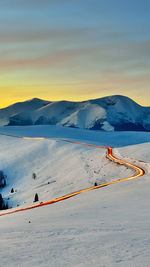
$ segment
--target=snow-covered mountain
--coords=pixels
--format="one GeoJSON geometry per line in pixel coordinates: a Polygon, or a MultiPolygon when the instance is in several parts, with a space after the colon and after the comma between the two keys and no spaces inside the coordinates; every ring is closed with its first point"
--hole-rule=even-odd
{"type": "Polygon", "coordinates": [[[31,100],[15,104],[3,109],[0,109],[0,125],[59,125],[86,129],[90,129],[111,131],[115,130],[116,131],[150,131],[150,107],[144,107],[139,105],[135,102],[129,98],[124,96],[119,95],[115,95],[102,98],[80,102],[60,101],[54,102],[46,101],[39,99],[35,98],[31,100]]]}
{"type": "MultiPolygon", "coordinates": [[[[29,115],[29,119],[30,117],[33,111],[34,111],[50,103],[49,101],[45,101],[37,98],[34,98],[34,99],[23,102],[19,102],[9,106],[6,108],[0,109],[0,125],[7,125],[11,122],[11,118],[19,117],[22,118],[22,124],[19,125],[26,124],[24,120],[24,124],[23,122],[23,116],[27,118],[29,115]]],[[[30,124],[32,123],[30,120],[30,124]]],[[[20,122],[21,124],[21,121],[20,122]]]]}

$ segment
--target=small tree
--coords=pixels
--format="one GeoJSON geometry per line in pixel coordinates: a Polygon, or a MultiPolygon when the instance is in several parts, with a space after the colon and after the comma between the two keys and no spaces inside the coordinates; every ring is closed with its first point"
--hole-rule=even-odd
{"type": "Polygon", "coordinates": [[[39,200],[39,198],[37,192],[35,195],[34,202],[40,201],[39,200]]]}
{"type": "Polygon", "coordinates": [[[11,192],[12,193],[14,193],[14,189],[12,187],[11,192]]]}

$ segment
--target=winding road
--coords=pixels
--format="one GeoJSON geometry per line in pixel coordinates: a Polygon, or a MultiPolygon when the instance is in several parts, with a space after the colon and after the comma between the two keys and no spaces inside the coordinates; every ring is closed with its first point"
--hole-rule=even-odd
{"type": "Polygon", "coordinates": [[[90,144],[72,141],[64,139],[45,138],[43,137],[23,137],[15,136],[7,134],[1,134],[4,135],[11,136],[11,137],[27,139],[46,140],[44,139],[51,140],[55,140],[59,141],[68,142],[74,144],[92,147],[95,148],[102,148],[107,150],[107,154],[110,160],[112,160],[121,164],[123,164],[126,166],[128,166],[134,169],[136,173],[132,176],[127,178],[121,179],[116,180],[114,181],[99,185],[88,188],[83,189],[66,195],[62,196],[58,198],[43,202],[29,206],[26,207],[13,209],[5,211],[0,213],[0,216],[2,216],[14,213],[32,209],[48,205],[56,203],[62,201],[80,194],[88,191],[97,189],[117,183],[137,178],[143,176],[145,173],[144,169],[135,165],[124,161],[118,158],[113,155],[113,151],[112,147],[104,147],[90,144]]]}

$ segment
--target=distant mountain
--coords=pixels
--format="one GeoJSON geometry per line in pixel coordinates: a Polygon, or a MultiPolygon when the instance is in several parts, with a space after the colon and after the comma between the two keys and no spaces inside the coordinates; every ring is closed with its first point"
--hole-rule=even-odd
{"type": "Polygon", "coordinates": [[[102,130],[109,131],[150,131],[150,107],[144,107],[139,105],[135,102],[129,98],[124,96],[119,95],[115,95],[97,99],[80,102],[60,101],[54,102],[46,101],[36,98],[28,101],[17,103],[6,108],[0,110],[0,125],[60,125],[64,126],[88,129],[102,130]]]}
{"type": "Polygon", "coordinates": [[[17,117],[17,116],[21,118],[23,113],[25,117],[30,117],[30,114],[34,111],[50,103],[49,101],[45,101],[37,98],[34,98],[34,99],[23,102],[19,102],[9,106],[6,108],[0,109],[0,125],[7,125],[11,123],[11,118],[13,121],[13,118],[17,117]]]}

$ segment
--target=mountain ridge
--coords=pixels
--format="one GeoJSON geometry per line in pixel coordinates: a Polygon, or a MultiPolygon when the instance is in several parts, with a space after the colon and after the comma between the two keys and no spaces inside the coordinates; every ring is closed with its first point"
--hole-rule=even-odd
{"type": "Polygon", "coordinates": [[[0,110],[0,126],[11,125],[60,125],[70,127],[89,129],[111,131],[150,131],[150,107],[145,107],[140,105],[133,100],[128,97],[120,95],[113,95],[100,98],[77,102],[63,100],[61,101],[48,101],[37,98],[34,98],[23,102],[19,102],[7,107],[0,110]]]}

